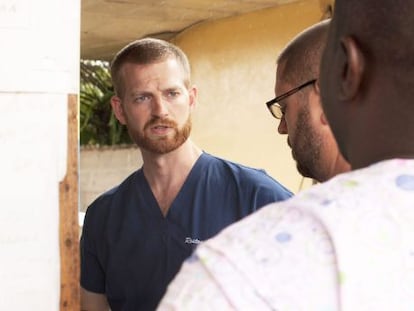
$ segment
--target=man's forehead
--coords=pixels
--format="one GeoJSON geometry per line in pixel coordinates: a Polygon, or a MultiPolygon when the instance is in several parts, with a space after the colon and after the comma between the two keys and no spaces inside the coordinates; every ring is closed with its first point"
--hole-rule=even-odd
{"type": "Polygon", "coordinates": [[[280,82],[278,81],[283,81],[284,79],[283,80],[284,72],[284,64],[278,64],[276,67],[276,84],[280,82]]]}
{"type": "Polygon", "coordinates": [[[279,65],[276,71],[275,91],[283,89],[281,90],[283,90],[286,88],[293,87],[292,83],[290,81],[290,75],[288,71],[287,73],[283,65],[280,66],[279,65]]]}

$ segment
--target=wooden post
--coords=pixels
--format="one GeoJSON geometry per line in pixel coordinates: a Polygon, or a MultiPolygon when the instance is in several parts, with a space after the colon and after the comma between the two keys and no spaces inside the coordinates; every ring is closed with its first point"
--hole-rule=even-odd
{"type": "Polygon", "coordinates": [[[78,201],[78,152],[79,148],[78,133],[78,106],[77,95],[68,95],[68,140],[67,169],[65,178],[60,184],[60,226],[60,260],[61,268],[60,311],[76,311],[80,310],[80,291],[79,278],[80,270],[79,247],[78,201]]]}

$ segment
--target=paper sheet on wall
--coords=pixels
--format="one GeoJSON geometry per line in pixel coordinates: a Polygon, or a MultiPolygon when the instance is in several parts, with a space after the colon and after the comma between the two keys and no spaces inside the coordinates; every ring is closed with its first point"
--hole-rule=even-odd
{"type": "Polygon", "coordinates": [[[66,140],[66,125],[64,121],[67,117],[66,105],[67,99],[65,95],[31,94],[10,95],[0,94],[0,137],[1,153],[0,170],[1,174],[0,221],[0,310],[58,310],[60,281],[59,238],[59,183],[60,175],[58,146],[62,140],[66,140]]]}
{"type": "Polygon", "coordinates": [[[76,94],[78,89],[79,48],[80,16],[80,3],[76,0],[0,0],[0,37],[2,41],[0,71],[0,92],[36,92],[59,93],[71,93],[76,94]]]}

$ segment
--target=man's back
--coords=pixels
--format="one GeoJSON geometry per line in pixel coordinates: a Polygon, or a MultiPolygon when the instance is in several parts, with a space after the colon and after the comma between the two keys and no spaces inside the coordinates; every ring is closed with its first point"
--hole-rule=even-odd
{"type": "Polygon", "coordinates": [[[201,307],[210,308],[250,310],[409,310],[414,304],[412,272],[414,268],[414,195],[414,160],[397,160],[382,161],[367,168],[338,176],[329,182],[315,187],[283,203],[266,207],[257,213],[230,227],[217,237],[200,246],[193,257],[186,263],[164,299],[161,310],[176,304],[180,310],[192,310],[201,307]],[[197,278],[191,276],[196,270],[199,274],[197,278]]]}

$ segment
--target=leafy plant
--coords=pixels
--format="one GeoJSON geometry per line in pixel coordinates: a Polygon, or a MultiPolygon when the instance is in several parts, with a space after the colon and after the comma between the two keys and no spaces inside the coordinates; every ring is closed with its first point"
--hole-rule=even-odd
{"type": "Polygon", "coordinates": [[[131,144],[131,142],[126,128],[118,122],[112,112],[110,104],[110,99],[113,93],[109,70],[109,66],[108,62],[89,60],[81,60],[80,65],[80,145],[108,145],[131,144]]]}

